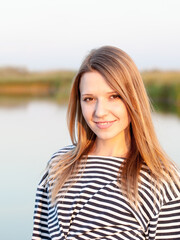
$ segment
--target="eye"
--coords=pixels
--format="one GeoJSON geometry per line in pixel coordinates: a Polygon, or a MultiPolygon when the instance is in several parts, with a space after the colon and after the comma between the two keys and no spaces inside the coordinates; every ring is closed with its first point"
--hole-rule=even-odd
{"type": "Polygon", "coordinates": [[[110,96],[110,99],[121,99],[120,95],[116,94],[114,94],[110,96]]]}
{"type": "Polygon", "coordinates": [[[82,101],[88,102],[93,101],[93,98],[91,97],[86,97],[82,99],[84,100],[82,101]]]}

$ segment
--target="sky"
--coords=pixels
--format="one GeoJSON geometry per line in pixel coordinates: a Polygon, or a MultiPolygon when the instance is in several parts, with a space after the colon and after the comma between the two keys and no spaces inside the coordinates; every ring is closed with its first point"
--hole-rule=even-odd
{"type": "Polygon", "coordinates": [[[175,70],[180,70],[180,13],[179,15],[180,4],[180,0],[80,0],[8,0],[0,2],[0,67],[9,66],[24,67],[32,71],[66,69],[70,69],[74,70],[78,69],[82,61],[91,49],[106,45],[112,45],[120,48],[129,54],[133,59],[140,70],[162,69],[175,70]]]}

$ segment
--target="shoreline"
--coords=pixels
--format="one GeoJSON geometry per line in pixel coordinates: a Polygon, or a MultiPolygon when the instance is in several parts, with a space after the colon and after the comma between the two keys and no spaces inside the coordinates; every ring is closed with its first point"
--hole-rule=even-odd
{"type": "MultiPolygon", "coordinates": [[[[34,72],[28,72],[24,70],[20,69],[8,68],[4,70],[0,68],[0,105],[8,100],[13,99],[20,103],[20,102],[28,99],[29,101],[35,99],[47,99],[55,101],[59,104],[66,104],[68,101],[72,81],[76,73],[75,71],[66,71],[58,70],[60,71],[34,72]]],[[[145,71],[141,72],[141,75],[146,88],[147,92],[152,104],[156,111],[163,112],[171,112],[180,115],[180,71],[159,71],[145,71]]]]}

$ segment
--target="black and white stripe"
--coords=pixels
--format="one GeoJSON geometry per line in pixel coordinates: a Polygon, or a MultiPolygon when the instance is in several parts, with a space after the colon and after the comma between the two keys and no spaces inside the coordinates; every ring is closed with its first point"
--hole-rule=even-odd
{"type": "MultiPolygon", "coordinates": [[[[112,157],[88,156],[85,169],[81,177],[69,190],[63,198],[59,192],[57,204],[53,207],[50,201],[50,189],[47,180],[48,174],[46,173],[38,186],[37,190],[34,217],[34,224],[32,240],[48,239],[59,240],[92,240],[96,239],[107,240],[156,240],[180,239],[180,191],[173,183],[171,187],[164,183],[160,189],[156,189],[156,194],[151,193],[154,186],[150,183],[151,177],[148,172],[148,168],[144,165],[141,171],[141,183],[139,187],[139,192],[141,203],[138,211],[130,206],[127,200],[122,194],[117,183],[117,176],[119,168],[124,159],[112,157]]],[[[59,155],[69,151],[74,146],[69,146],[61,150],[53,155],[52,159],[59,155]]],[[[63,187],[67,187],[71,183],[70,179],[63,187]]]]}

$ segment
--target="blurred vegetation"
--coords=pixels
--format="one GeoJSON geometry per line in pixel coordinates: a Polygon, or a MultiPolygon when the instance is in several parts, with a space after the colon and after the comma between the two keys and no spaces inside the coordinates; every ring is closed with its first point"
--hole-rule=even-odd
{"type": "Polygon", "coordinates": [[[147,92],[156,111],[167,112],[175,113],[179,115],[180,117],[180,71],[161,71],[155,70],[153,71],[145,71],[141,73],[147,92]]]}
{"type": "MultiPolygon", "coordinates": [[[[76,73],[75,71],[65,71],[61,70],[57,71],[29,72],[27,69],[23,68],[5,67],[7,68],[0,68],[0,103],[4,102],[8,99],[12,99],[13,103],[19,101],[19,102],[31,99],[46,99],[55,101],[61,104],[63,103],[67,103],[69,96],[72,81],[76,73]]],[[[154,70],[152,71],[144,71],[141,73],[147,92],[156,111],[170,112],[180,114],[180,71],[164,71],[154,70]]]]}
{"type": "Polygon", "coordinates": [[[72,80],[75,75],[75,71],[56,71],[30,72],[23,68],[17,68],[10,67],[6,68],[0,68],[0,101],[3,99],[12,98],[16,99],[23,98],[29,98],[33,99],[42,98],[54,100],[60,103],[66,103],[68,99],[71,86],[72,80]]]}

